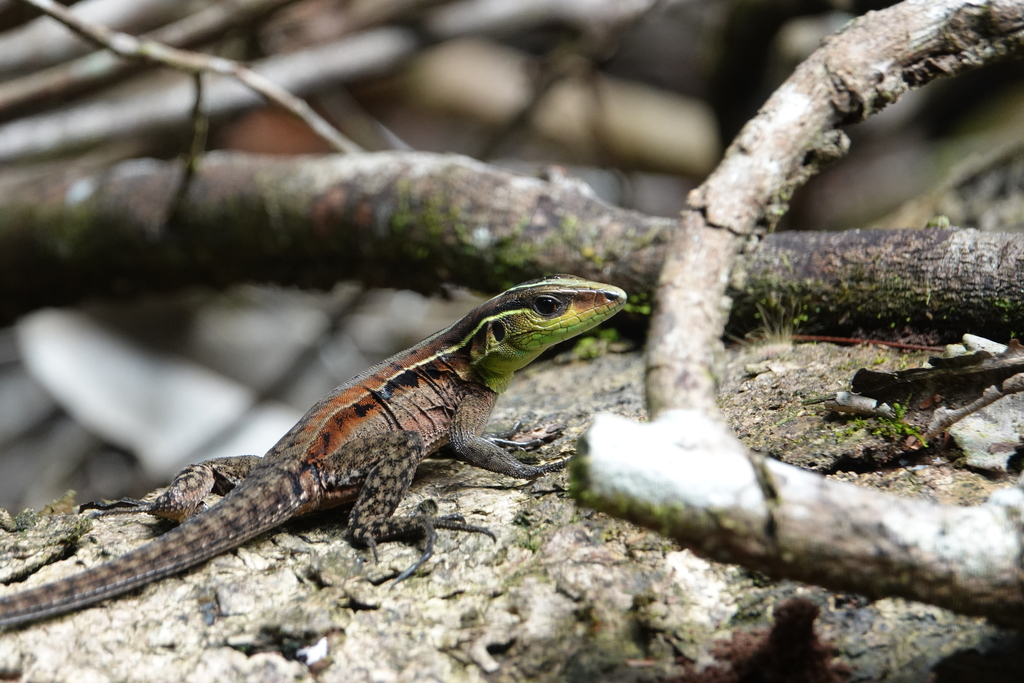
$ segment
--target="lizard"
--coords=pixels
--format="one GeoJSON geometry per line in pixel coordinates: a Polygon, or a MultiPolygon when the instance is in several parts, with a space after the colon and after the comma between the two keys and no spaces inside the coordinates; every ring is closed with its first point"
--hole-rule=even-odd
{"type": "Polygon", "coordinates": [[[6,628],[75,611],[183,571],[230,550],[300,514],[352,503],[345,535],[352,545],[370,548],[376,558],[378,542],[413,537],[426,538],[421,556],[395,579],[396,583],[409,577],[432,556],[437,529],[495,535],[487,528],[468,524],[460,515],[436,516],[420,511],[406,517],[393,517],[421,461],[447,444],[462,461],[492,472],[529,480],[564,467],[569,458],[538,466],[524,464],[481,435],[498,396],[508,387],[513,375],[554,344],[588,330],[621,310],[628,296],[620,288],[567,275],[554,275],[516,285],[482,304],[444,330],[356,375],[321,399],[262,457],[248,455],[219,458],[186,467],[151,502],[131,501],[135,509],[180,523],[170,531],[119,557],[67,577],[0,598],[0,628],[6,628]],[[209,508],[203,500],[212,493],[224,496],[209,508]]]}

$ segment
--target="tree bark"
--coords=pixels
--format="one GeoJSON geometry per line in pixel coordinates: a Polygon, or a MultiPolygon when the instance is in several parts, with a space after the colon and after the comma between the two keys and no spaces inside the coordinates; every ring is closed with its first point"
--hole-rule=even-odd
{"type": "Polygon", "coordinates": [[[680,230],[668,252],[657,295],[659,305],[648,347],[647,396],[653,413],[672,408],[714,408],[714,361],[726,320],[725,286],[734,261],[750,236],[772,228],[787,209],[791,194],[823,165],[844,156],[850,142],[837,127],[860,121],[888,105],[909,89],[1024,52],[1024,2],[1006,0],[978,3],[955,0],[909,0],[889,8],[862,16],[828,39],[777,89],[754,118],[745,125],[712,175],[689,196],[692,209],[684,215],[680,230]],[[695,306],[693,291],[706,298],[695,306]]]}
{"type": "MultiPolygon", "coordinates": [[[[99,175],[56,175],[0,191],[0,321],[41,306],[73,303],[88,298],[170,290],[194,285],[221,286],[248,281],[328,287],[341,278],[433,292],[450,280],[484,291],[498,291],[515,282],[558,271],[617,282],[641,303],[652,293],[675,221],[611,207],[595,198],[587,186],[556,174],[548,181],[506,172],[462,157],[400,152],[368,155],[289,159],[230,154],[208,155],[179,205],[174,205],[182,168],[173,162],[129,161],[99,175]]],[[[728,279],[732,308],[728,331],[738,335],[764,324],[764,312],[783,325],[804,320],[815,333],[911,326],[921,330],[943,329],[958,337],[965,331],[1003,339],[1018,331],[1024,314],[1024,236],[961,230],[894,230],[839,233],[780,233],[767,236],[757,249],[740,257],[728,279]]],[[[692,290],[692,308],[709,304],[701,290],[692,290]]],[[[708,249],[699,240],[687,249],[708,249]]]]}
{"type": "Polygon", "coordinates": [[[573,465],[581,502],[659,531],[707,557],[761,571],[774,578],[787,578],[877,598],[897,596],[928,602],[966,614],[984,616],[1007,627],[1024,628],[1024,572],[1018,562],[1023,551],[1019,521],[1024,508],[1024,491],[1018,488],[1003,489],[986,504],[969,507],[942,505],[885,493],[829,479],[780,462],[749,454],[728,429],[697,410],[676,410],[645,426],[612,415],[600,415],[580,445],[583,455],[573,465]]]}
{"type": "Polygon", "coordinates": [[[939,330],[958,339],[965,331],[1003,341],[1024,332],[1024,302],[1021,285],[1024,268],[1024,236],[1018,234],[988,233],[959,229],[928,229],[920,230],[856,230],[839,233],[790,232],[770,235],[756,251],[740,258],[732,273],[730,295],[734,300],[729,327],[737,334],[766,323],[764,315],[785,329],[800,328],[846,332],[859,329],[911,328],[917,330],[939,330]]]}
{"type": "Polygon", "coordinates": [[[182,202],[174,206],[181,170],[175,163],[132,160],[96,177],[59,179],[10,192],[0,202],[0,317],[6,320],[40,305],[66,303],[92,296],[166,290],[197,284],[220,286],[247,280],[327,287],[341,279],[359,279],[371,285],[433,291],[451,281],[493,292],[525,279],[559,271],[615,282],[631,292],[651,292],[671,221],[609,206],[572,180],[551,182],[516,175],[461,157],[414,153],[384,153],[343,157],[283,159],[223,154],[208,155],[192,179],[182,202]]]}

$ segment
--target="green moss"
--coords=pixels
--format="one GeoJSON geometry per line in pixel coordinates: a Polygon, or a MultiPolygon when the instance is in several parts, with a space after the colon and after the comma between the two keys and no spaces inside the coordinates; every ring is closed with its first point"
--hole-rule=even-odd
{"type": "Polygon", "coordinates": [[[601,328],[581,338],[575,343],[571,353],[573,358],[579,360],[587,360],[602,356],[608,352],[610,345],[619,340],[619,332],[614,328],[601,328]]]}
{"type": "MultiPolygon", "coordinates": [[[[931,327],[953,315],[965,325],[973,318],[985,318],[982,311],[963,311],[960,303],[937,301],[934,292],[898,275],[883,276],[867,272],[868,266],[850,266],[835,274],[835,281],[826,282],[810,279],[795,282],[790,276],[788,267],[777,263],[778,274],[765,273],[749,280],[741,290],[729,292],[735,302],[730,321],[730,334],[743,337],[752,329],[761,325],[766,313],[774,320],[802,328],[811,325],[822,328],[872,326],[879,328],[896,328],[907,324],[931,327]]],[[[1024,306],[1010,298],[1000,303],[1002,325],[1024,318],[1024,306]]]]}
{"type": "Polygon", "coordinates": [[[624,307],[625,311],[645,316],[650,316],[652,312],[652,304],[650,295],[646,292],[641,292],[637,294],[630,294],[629,298],[624,307]]]}
{"type": "Polygon", "coordinates": [[[542,547],[542,538],[536,534],[523,534],[516,539],[516,544],[520,547],[535,553],[542,547]]]}
{"type": "Polygon", "coordinates": [[[580,223],[578,218],[574,215],[569,214],[563,216],[560,222],[559,228],[563,238],[577,237],[580,223]]]}
{"type": "Polygon", "coordinates": [[[904,418],[908,410],[905,405],[898,403],[893,403],[894,417],[890,418],[880,417],[876,418],[876,422],[870,433],[877,436],[895,441],[904,439],[910,436],[916,437],[923,445],[927,446],[920,429],[905,422],[904,418]]]}
{"type": "Polygon", "coordinates": [[[1012,324],[1020,320],[1024,315],[1024,308],[1019,301],[1015,301],[1003,298],[994,300],[992,304],[995,309],[1000,312],[1001,320],[1004,324],[1012,324]]]}
{"type": "Polygon", "coordinates": [[[837,437],[844,440],[852,438],[859,433],[867,429],[867,422],[864,418],[856,417],[851,421],[847,427],[837,432],[837,437]]]}
{"type": "Polygon", "coordinates": [[[399,178],[396,182],[397,204],[396,209],[391,216],[391,229],[392,235],[397,235],[402,233],[414,220],[414,215],[410,207],[411,185],[410,181],[406,178],[399,178]]]}

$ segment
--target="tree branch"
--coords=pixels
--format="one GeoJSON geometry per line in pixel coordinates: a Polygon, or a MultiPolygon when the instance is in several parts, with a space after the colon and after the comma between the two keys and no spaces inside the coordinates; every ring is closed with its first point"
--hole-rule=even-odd
{"type": "MultiPolygon", "coordinates": [[[[131,95],[111,96],[90,100],[52,112],[0,125],[0,164],[39,155],[53,156],[72,148],[147,134],[165,133],[169,130],[183,130],[188,123],[191,110],[193,83],[189,76],[182,74],[171,79],[149,80],[132,91],[131,95]]],[[[326,85],[374,75],[391,69],[418,49],[419,41],[410,30],[382,28],[328,44],[289,54],[271,57],[252,64],[252,69],[293,93],[309,93],[326,85]]],[[[205,110],[210,117],[229,115],[260,104],[262,99],[248,88],[227,77],[211,76],[205,90],[205,110]]]]}
{"type": "MultiPolygon", "coordinates": [[[[675,221],[608,206],[577,181],[551,173],[549,182],[508,172],[461,157],[416,153],[357,155],[352,158],[275,158],[219,153],[206,155],[177,203],[173,189],[180,186],[181,164],[152,160],[123,162],[100,174],[38,172],[0,189],[0,321],[44,305],[66,304],[92,297],[251,281],[330,287],[339,278],[433,291],[451,280],[485,291],[498,291],[508,284],[552,272],[572,272],[621,284],[636,302],[653,292],[675,221]]],[[[768,236],[757,251],[742,256],[730,276],[731,332],[738,335],[764,324],[762,312],[781,322],[805,315],[815,333],[909,324],[919,329],[968,330],[1002,340],[1018,329],[1024,310],[1024,235],[982,233],[972,230],[897,230],[836,233],[781,233],[768,236]]]]}
{"type": "Polygon", "coordinates": [[[303,100],[293,95],[270,79],[232,60],[173,48],[151,40],[141,39],[84,21],[53,0],[20,0],[47,14],[88,40],[125,58],[147,61],[191,73],[209,72],[232,77],[303,121],[334,150],[345,153],[363,151],[360,147],[339,132],[317,113],[303,100]]]}
{"type": "MultiPolygon", "coordinates": [[[[39,17],[0,36],[0,78],[49,66],[78,56],[92,49],[90,44],[48,17],[39,17]]],[[[70,10],[79,19],[95,24],[100,24],[124,31],[139,32],[179,20],[184,15],[212,3],[207,0],[198,3],[172,2],[165,0],[135,0],[131,3],[120,0],[82,0],[73,4],[70,10]]]]}
{"type": "Polygon", "coordinates": [[[1024,299],[1020,296],[1024,255],[1024,242],[1019,233],[990,233],[959,229],[912,229],[904,230],[853,230],[842,232],[786,232],[769,235],[754,252],[740,256],[730,275],[728,294],[733,302],[729,320],[730,333],[740,334],[772,320],[785,327],[798,327],[792,320],[806,320],[807,329],[817,331],[824,329],[849,333],[859,329],[884,329],[891,325],[925,331],[940,329],[955,338],[966,331],[1001,340],[1024,333],[1024,299]]]}
{"type": "Polygon", "coordinates": [[[614,415],[600,415],[581,442],[581,454],[573,462],[574,490],[580,502],[657,530],[715,560],[739,564],[777,578],[787,578],[877,598],[899,596],[943,606],[965,614],[985,616],[1002,625],[1024,628],[1024,572],[1018,563],[1023,550],[1020,519],[1024,511],[1024,491],[1016,487],[1000,490],[984,505],[972,507],[947,506],[902,497],[828,479],[814,473],[748,453],[727,428],[696,410],[675,410],[644,426],[614,415]]]}
{"type": "Polygon", "coordinates": [[[919,87],[940,76],[948,76],[1024,53],[1024,1],[1002,0],[980,3],[957,0],[908,0],[892,7],[864,15],[824,42],[765,103],[758,115],[744,126],[714,173],[689,196],[691,206],[670,249],[659,284],[657,313],[653,320],[648,351],[647,392],[652,414],[671,408],[701,408],[714,412],[713,367],[727,315],[726,286],[733,263],[748,237],[772,228],[787,208],[790,195],[824,164],[844,155],[849,141],[837,128],[869,117],[911,88],[919,87]]]}
{"type": "Polygon", "coordinates": [[[147,160],[127,161],[97,176],[39,179],[0,198],[0,318],[8,319],[34,307],[94,296],[204,284],[219,286],[242,281],[269,281],[328,287],[340,279],[359,279],[372,285],[409,287],[429,292],[450,281],[493,292],[527,278],[560,271],[615,281],[632,292],[651,292],[672,220],[610,207],[574,182],[550,182],[510,173],[461,157],[414,153],[389,153],[317,158],[278,158],[218,153],[207,154],[174,212],[174,224],[167,225],[181,169],[177,164],[147,160]]]}
{"type": "MultiPolygon", "coordinates": [[[[37,71],[23,77],[0,83],[0,118],[9,118],[12,112],[45,99],[56,97],[67,98],[133,73],[141,66],[138,60],[126,60],[107,50],[102,50],[59,65],[37,71]]],[[[174,47],[186,47],[211,40],[233,27],[254,21],[296,0],[233,0],[229,2],[220,2],[151,32],[142,38],[174,47]]]]}
{"type": "Polygon", "coordinates": [[[973,508],[935,506],[845,485],[750,454],[721,422],[715,404],[714,362],[727,314],[726,286],[735,259],[750,238],[772,228],[787,208],[789,197],[822,163],[843,156],[849,141],[836,127],[864,119],[913,87],[1024,52],[1024,2],[1005,0],[986,2],[907,0],[899,5],[863,16],[832,37],[796,70],[737,136],[714,174],[688,198],[691,206],[667,254],[658,289],[658,307],[649,338],[647,366],[648,406],[656,421],[643,426],[610,416],[599,416],[582,445],[586,457],[575,466],[575,491],[581,501],[659,530],[715,559],[743,564],[769,574],[877,596],[896,595],[930,602],[1019,627],[1024,626],[1024,577],[1020,520],[1024,509],[1024,492],[1017,488],[1000,491],[990,505],[973,508]]]}

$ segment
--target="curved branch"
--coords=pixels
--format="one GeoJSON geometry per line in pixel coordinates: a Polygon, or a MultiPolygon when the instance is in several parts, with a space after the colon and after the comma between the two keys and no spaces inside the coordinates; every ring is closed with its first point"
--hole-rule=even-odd
{"type": "Polygon", "coordinates": [[[671,408],[700,408],[714,412],[713,363],[727,316],[725,292],[729,271],[747,238],[772,227],[786,210],[790,195],[824,164],[845,154],[849,141],[836,127],[865,119],[912,88],[1024,52],[1024,1],[996,0],[980,3],[963,0],[907,0],[897,6],[864,15],[824,42],[767,101],[756,117],[745,125],[715,172],[690,197],[691,210],[684,214],[681,229],[670,249],[658,288],[658,313],[653,321],[648,353],[647,394],[652,414],[671,408]]]}
{"type": "MultiPolygon", "coordinates": [[[[926,601],[1020,628],[1024,603],[1021,524],[1024,496],[1019,488],[1001,490],[986,505],[972,508],[933,505],[847,485],[751,454],[719,420],[714,401],[713,355],[720,342],[728,304],[724,297],[729,273],[745,241],[775,224],[790,196],[823,161],[843,154],[847,141],[835,127],[867,117],[909,88],[1024,51],[1024,2],[1001,0],[986,3],[909,0],[889,9],[865,15],[831,38],[795,72],[739,134],[716,172],[689,197],[691,206],[667,255],[659,286],[659,313],[653,323],[648,354],[648,404],[658,418],[644,426],[611,416],[599,416],[581,444],[585,457],[574,465],[576,496],[588,504],[660,530],[715,559],[739,563],[773,575],[876,596],[896,595],[926,601]]],[[[810,259],[820,274],[846,274],[840,261],[810,259]]],[[[872,234],[838,237],[859,241],[870,262],[872,234]]],[[[936,232],[942,241],[955,242],[958,233],[936,232]]],[[[785,263],[791,281],[800,264],[785,263]]],[[[1008,261],[1020,264],[1019,252],[1010,251],[1008,261]]]]}

